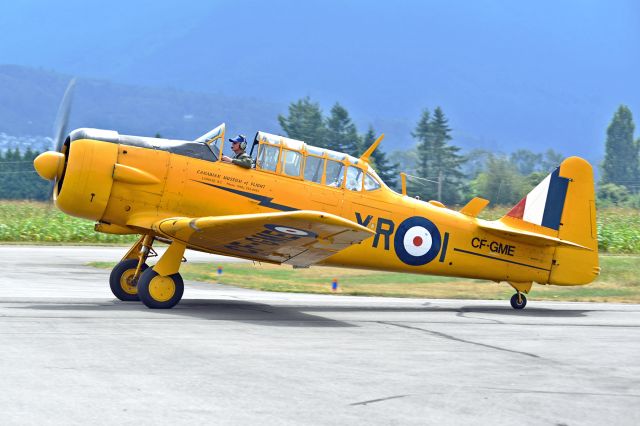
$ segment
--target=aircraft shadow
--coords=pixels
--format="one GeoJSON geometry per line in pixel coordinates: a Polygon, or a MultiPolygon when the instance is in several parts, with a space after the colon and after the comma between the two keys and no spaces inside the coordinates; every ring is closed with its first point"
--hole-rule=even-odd
{"type": "Polygon", "coordinates": [[[514,317],[555,317],[562,318],[585,317],[591,310],[559,310],[547,308],[526,308],[522,310],[515,310],[509,306],[501,307],[473,306],[463,306],[459,308],[451,307],[431,306],[427,305],[423,307],[395,307],[373,306],[330,306],[316,305],[314,306],[300,306],[300,308],[307,312],[422,312],[426,313],[433,312],[448,312],[460,314],[474,313],[500,315],[514,317]]]}
{"type": "Polygon", "coordinates": [[[152,318],[156,315],[160,316],[191,317],[205,320],[246,322],[259,325],[283,327],[356,327],[356,325],[345,322],[303,312],[307,311],[306,307],[276,306],[252,302],[227,300],[193,299],[183,299],[178,305],[171,309],[155,310],[148,309],[139,302],[124,302],[117,300],[101,302],[95,301],[76,301],[68,303],[59,303],[28,305],[9,308],[14,309],[36,310],[43,311],[89,312],[93,315],[102,313],[119,312],[139,313],[146,315],[135,319],[152,318]]]}
{"type": "Polygon", "coordinates": [[[273,327],[318,327],[322,328],[357,327],[357,324],[331,319],[321,313],[353,312],[372,313],[375,321],[375,312],[386,313],[392,312],[403,313],[436,313],[449,312],[462,317],[469,314],[487,314],[495,317],[558,318],[567,318],[586,317],[590,310],[560,310],[532,307],[517,311],[508,306],[502,307],[474,306],[451,307],[435,306],[427,303],[422,306],[405,307],[399,306],[337,306],[329,304],[292,305],[280,306],[239,300],[197,299],[184,299],[174,308],[166,310],[150,310],[138,302],[124,302],[117,300],[101,301],[95,300],[77,300],[64,303],[55,302],[48,304],[28,304],[9,308],[18,309],[48,311],[65,311],[70,313],[69,318],[81,312],[90,313],[90,317],[95,316],[106,315],[110,312],[125,312],[144,315],[135,317],[135,320],[158,317],[186,317],[216,321],[233,321],[273,327]]]}

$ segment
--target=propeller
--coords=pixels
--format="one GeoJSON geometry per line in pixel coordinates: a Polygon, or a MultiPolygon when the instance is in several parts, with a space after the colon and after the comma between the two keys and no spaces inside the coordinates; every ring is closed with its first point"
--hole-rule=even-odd
{"type": "Polygon", "coordinates": [[[62,147],[67,130],[68,122],[69,119],[74,88],[76,83],[76,78],[73,78],[69,83],[65,91],[63,98],[59,107],[54,127],[54,133],[55,151],[61,152],[62,147]]]}
{"type": "Polygon", "coordinates": [[[51,186],[51,191],[55,200],[55,186],[62,175],[64,169],[65,155],[61,152],[66,135],[74,88],[77,80],[74,77],[69,83],[65,91],[63,98],[59,107],[54,127],[54,143],[55,151],[48,151],[41,154],[34,160],[34,167],[39,175],[44,179],[52,181],[51,186]]]}

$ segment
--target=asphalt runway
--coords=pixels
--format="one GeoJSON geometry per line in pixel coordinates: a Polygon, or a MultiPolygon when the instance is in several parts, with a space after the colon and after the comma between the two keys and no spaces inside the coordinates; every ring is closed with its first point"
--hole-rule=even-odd
{"type": "MultiPolygon", "coordinates": [[[[507,301],[447,300],[368,298],[258,292],[214,284],[187,282],[183,301],[173,310],[149,310],[140,303],[115,301],[108,287],[109,271],[83,266],[90,260],[117,261],[126,248],[0,246],[0,424],[15,424],[325,424],[429,424],[640,425],[640,305],[536,302],[535,290],[525,311],[513,311],[507,301]]],[[[189,260],[212,259],[199,254],[186,254],[189,260]]]]}

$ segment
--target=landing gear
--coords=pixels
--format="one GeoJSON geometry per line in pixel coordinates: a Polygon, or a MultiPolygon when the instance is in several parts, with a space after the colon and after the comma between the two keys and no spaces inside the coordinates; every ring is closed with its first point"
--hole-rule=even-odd
{"type": "Polygon", "coordinates": [[[506,281],[516,290],[516,294],[512,296],[510,301],[512,308],[517,309],[517,310],[522,309],[526,306],[527,300],[523,292],[528,294],[532,287],[533,283],[532,281],[524,282],[506,281]]]}
{"type": "Polygon", "coordinates": [[[150,255],[156,255],[152,248],[154,237],[150,235],[143,235],[112,271],[110,279],[111,290],[118,299],[127,301],[140,300],[149,308],[160,309],[172,308],[181,300],[184,290],[183,278],[178,273],[186,247],[184,243],[174,240],[153,268],[148,268],[145,262],[150,255]]]}
{"type": "Polygon", "coordinates": [[[138,294],[141,300],[147,307],[155,309],[166,309],[171,308],[177,304],[181,299],[184,291],[184,283],[178,271],[182,262],[184,253],[186,248],[185,244],[174,240],[153,268],[146,270],[141,276],[138,282],[138,294]]]}
{"type": "Polygon", "coordinates": [[[112,270],[109,281],[112,293],[119,299],[123,301],[136,301],[140,300],[138,296],[137,284],[141,275],[149,266],[145,263],[151,252],[155,255],[152,248],[154,237],[147,235],[141,237],[125,256],[112,270]]]}
{"type": "Polygon", "coordinates": [[[511,305],[514,309],[522,309],[526,306],[527,300],[524,294],[518,292],[512,296],[510,301],[511,305]]]}
{"type": "Polygon", "coordinates": [[[148,307],[154,309],[166,309],[171,308],[177,304],[181,299],[184,291],[184,284],[181,275],[177,273],[167,276],[162,276],[152,269],[147,269],[141,276],[137,288],[140,300],[148,307]]]}
{"type": "Polygon", "coordinates": [[[140,273],[145,271],[148,267],[145,262],[142,264],[136,278],[136,273],[139,261],[138,259],[127,259],[118,263],[113,269],[110,275],[109,281],[111,290],[115,297],[123,301],[136,301],[140,300],[138,296],[137,283],[140,273]]]}

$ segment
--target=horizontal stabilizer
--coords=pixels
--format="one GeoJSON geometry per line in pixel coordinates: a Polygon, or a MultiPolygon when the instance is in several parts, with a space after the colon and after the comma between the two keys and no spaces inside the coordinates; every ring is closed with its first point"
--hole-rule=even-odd
{"type": "Polygon", "coordinates": [[[478,226],[482,229],[488,232],[510,240],[521,242],[526,244],[542,246],[559,246],[572,247],[592,251],[592,249],[576,243],[551,236],[539,233],[528,231],[510,226],[502,221],[493,221],[491,222],[481,221],[485,223],[479,223],[478,226]]]}

